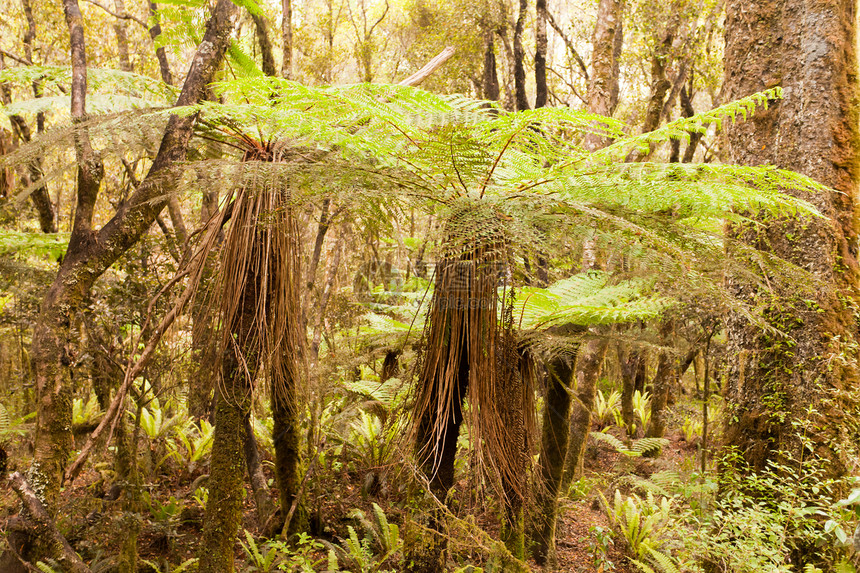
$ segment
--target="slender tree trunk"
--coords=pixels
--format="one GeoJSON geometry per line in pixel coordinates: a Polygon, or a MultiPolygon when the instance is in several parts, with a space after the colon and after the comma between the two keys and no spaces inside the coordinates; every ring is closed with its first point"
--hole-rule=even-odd
{"type": "MultiPolygon", "coordinates": [[[[41,231],[45,233],[57,233],[57,224],[54,206],[51,201],[46,183],[42,181],[30,194],[30,198],[38,214],[41,231]]],[[[26,60],[33,64],[33,47],[36,37],[36,26],[30,0],[23,0],[22,4],[27,22],[27,28],[23,40],[26,60]]],[[[31,130],[23,117],[13,113],[9,118],[13,129],[19,141],[25,143],[31,141],[31,130]]],[[[30,183],[34,185],[43,179],[42,165],[43,161],[42,157],[35,157],[27,166],[30,183]]],[[[11,102],[11,93],[7,85],[0,85],[0,101],[7,105],[11,102]]],[[[44,114],[40,112],[37,116],[37,129],[40,134],[44,131],[44,114]]],[[[41,97],[41,83],[36,79],[32,84],[35,98],[41,97]]],[[[0,54],[0,69],[4,69],[5,63],[2,54],[0,54]]]]}
{"type": "MultiPolygon", "coordinates": [[[[693,75],[691,72],[688,87],[681,90],[680,97],[680,101],[684,117],[691,117],[696,114],[692,105],[693,91],[693,75]]],[[[689,163],[693,161],[697,147],[703,136],[702,133],[697,132],[690,135],[689,141],[685,150],[682,160],[683,163],[689,163]]]]}
{"type": "Polygon", "coordinates": [[[524,30],[528,7],[528,0],[519,0],[519,10],[518,17],[516,21],[513,42],[513,54],[515,98],[516,110],[519,111],[530,109],[526,92],[525,80],[526,80],[524,64],[525,58],[525,52],[522,38],[524,30]]]}
{"type": "Polygon", "coordinates": [[[763,468],[771,460],[785,460],[780,451],[793,453],[796,459],[805,459],[798,426],[818,455],[830,461],[827,471],[835,475],[846,471],[846,450],[839,446],[850,438],[840,434],[855,406],[844,404],[845,392],[857,390],[856,349],[858,283],[856,206],[858,170],[858,136],[856,30],[856,3],[848,0],[748,2],[728,0],[726,7],[725,92],[729,101],[779,84],[783,89],[784,99],[772,103],[768,110],[758,109],[752,120],[731,126],[728,136],[730,159],[744,165],[770,164],[802,173],[834,189],[802,197],[811,202],[828,218],[767,220],[733,228],[734,237],[765,249],[813,273],[820,282],[814,293],[799,293],[795,283],[777,284],[775,296],[729,280],[729,286],[741,298],[766,307],[765,316],[786,337],[760,331],[735,314],[727,318],[728,384],[725,392],[730,408],[725,436],[727,445],[736,448],[755,471],[763,468]]]}
{"type": "Polygon", "coordinates": [[[244,452],[249,479],[254,497],[256,506],[258,523],[260,527],[264,526],[275,511],[275,505],[270,492],[260,459],[258,446],[251,422],[250,411],[244,420],[244,452]]]}
{"type": "MultiPolygon", "coordinates": [[[[117,18],[114,27],[117,42],[120,68],[121,70],[131,72],[133,68],[129,58],[129,46],[126,19],[122,18],[117,18]]],[[[123,16],[127,15],[124,0],[114,0],[115,9],[118,15],[123,16]]]]}
{"type": "MultiPolygon", "coordinates": [[[[159,64],[159,68],[162,79],[166,84],[173,85],[174,82],[167,57],[165,48],[162,46],[156,48],[156,56],[159,64]]],[[[149,30],[150,37],[155,42],[162,32],[159,19],[158,10],[158,5],[154,2],[149,3],[150,16],[153,22],[152,26],[149,30]]]]}
{"type": "Polygon", "coordinates": [[[574,405],[570,425],[568,447],[565,460],[564,471],[561,485],[562,491],[566,490],[574,479],[581,477],[583,473],[584,455],[591,427],[592,413],[601,366],[608,347],[608,338],[600,337],[588,341],[580,348],[576,363],[575,373],[577,389],[576,394],[577,399],[574,405]]]}
{"type": "MultiPolygon", "coordinates": [[[[293,64],[292,60],[293,44],[292,13],[292,0],[282,0],[282,27],[283,57],[281,71],[282,78],[291,79],[293,74],[293,64]]],[[[333,40],[333,31],[329,34],[330,51],[333,40]]],[[[329,24],[332,28],[335,24],[331,22],[329,24]]],[[[333,15],[330,8],[330,17],[334,16],[333,15]]]]}
{"type": "Polygon", "coordinates": [[[572,385],[573,379],[573,365],[570,357],[560,356],[547,363],[547,390],[543,415],[540,460],[540,481],[537,485],[536,495],[538,510],[536,530],[532,536],[532,554],[538,565],[545,565],[551,570],[556,567],[556,545],[555,540],[558,499],[568,447],[572,385]]]}
{"type": "Polygon", "coordinates": [[[619,354],[622,382],[621,409],[623,422],[629,439],[635,438],[638,433],[633,406],[633,398],[636,390],[644,386],[645,368],[645,354],[640,350],[636,349],[622,348],[619,344],[619,354]]]}
{"type": "MultiPolygon", "coordinates": [[[[645,436],[663,438],[666,429],[665,415],[670,389],[674,383],[677,375],[677,358],[671,353],[664,351],[659,356],[657,369],[652,384],[651,413],[651,420],[645,436]]],[[[675,329],[674,320],[666,318],[660,326],[661,341],[666,347],[671,344],[675,329]]]]}
{"type": "Polygon", "coordinates": [[[546,0],[536,0],[536,30],[535,75],[536,90],[535,109],[540,108],[545,106],[547,101],[547,86],[546,69],[547,47],[547,11],[546,0]]]}

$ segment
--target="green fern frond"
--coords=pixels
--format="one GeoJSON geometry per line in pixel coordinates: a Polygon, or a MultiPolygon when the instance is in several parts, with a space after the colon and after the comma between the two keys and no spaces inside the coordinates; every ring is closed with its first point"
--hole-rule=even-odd
{"type": "Polygon", "coordinates": [[[49,256],[53,259],[57,259],[65,254],[69,238],[68,233],[56,233],[52,234],[31,232],[22,232],[0,229],[0,254],[17,254],[35,256],[49,256]]]}
{"type": "MultiPolygon", "coordinates": [[[[171,105],[179,94],[178,89],[159,80],[140,74],[112,69],[89,67],[87,71],[88,105],[93,94],[114,94],[146,99],[158,102],[162,105],[171,105]]],[[[37,66],[33,65],[7,68],[0,71],[0,82],[16,85],[29,86],[36,81],[40,82],[47,96],[65,94],[71,82],[71,68],[67,66],[37,66]]]]}
{"type": "Polygon", "coordinates": [[[10,417],[9,416],[8,411],[4,405],[0,403],[0,436],[6,435],[9,431],[11,427],[10,417]]]}
{"type": "Polygon", "coordinates": [[[631,149],[647,150],[651,144],[676,139],[687,140],[691,133],[703,133],[709,127],[713,125],[717,130],[721,130],[723,122],[727,120],[734,122],[739,118],[745,120],[759,108],[768,109],[768,102],[782,98],[782,91],[781,87],[775,87],[698,114],[688,118],[680,118],[648,133],[630,136],[620,139],[604,149],[597,152],[595,156],[606,161],[617,161],[623,159],[631,149]]]}
{"type": "Polygon", "coordinates": [[[628,448],[626,446],[623,442],[613,435],[605,432],[593,432],[588,433],[596,441],[605,443],[618,452],[630,456],[638,456],[642,454],[635,452],[628,448]]]}
{"type": "Polygon", "coordinates": [[[648,437],[634,440],[631,446],[631,450],[643,456],[653,455],[660,452],[665,447],[669,445],[669,440],[664,438],[651,438],[648,437]]]}
{"type": "Polygon", "coordinates": [[[545,289],[530,287],[523,288],[513,310],[515,320],[524,329],[543,329],[562,324],[592,325],[599,324],[609,324],[649,319],[658,316],[673,303],[666,297],[642,294],[648,291],[647,284],[640,280],[631,280],[610,286],[608,275],[592,271],[559,281],[545,289]]]}
{"type": "Polygon", "coordinates": [[[232,69],[235,74],[240,77],[252,77],[250,78],[260,77],[264,75],[253,58],[244,52],[236,42],[231,42],[227,50],[228,61],[232,65],[232,69]]]}

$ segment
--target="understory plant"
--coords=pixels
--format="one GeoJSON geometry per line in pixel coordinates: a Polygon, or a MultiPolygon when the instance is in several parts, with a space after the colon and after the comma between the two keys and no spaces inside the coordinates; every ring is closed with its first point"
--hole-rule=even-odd
{"type": "Polygon", "coordinates": [[[635,493],[626,497],[618,492],[612,505],[605,503],[611,523],[627,542],[631,557],[642,572],[713,571],[732,573],[819,571],[855,572],[856,556],[852,538],[860,516],[860,489],[855,478],[847,480],[827,477],[826,464],[819,459],[795,460],[786,452],[781,463],[771,462],[763,472],[751,473],[743,466],[738,455],[729,452],[720,460],[721,472],[717,477],[711,474],[660,472],[647,479],[632,478],[634,488],[647,493],[644,498],[635,493]],[[663,514],[663,504],[657,509],[656,499],[668,500],[663,514]],[[844,498],[838,493],[847,487],[851,490],[844,498]]]}

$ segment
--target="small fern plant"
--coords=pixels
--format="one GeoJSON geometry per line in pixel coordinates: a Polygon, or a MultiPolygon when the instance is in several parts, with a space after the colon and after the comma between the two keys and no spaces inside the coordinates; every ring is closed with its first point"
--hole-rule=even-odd
{"type": "Polygon", "coordinates": [[[633,440],[629,447],[616,437],[606,432],[590,432],[591,438],[598,442],[606,444],[612,448],[617,452],[629,457],[638,457],[642,456],[655,457],[659,455],[663,448],[669,444],[669,440],[665,438],[655,438],[649,437],[633,440]]]}

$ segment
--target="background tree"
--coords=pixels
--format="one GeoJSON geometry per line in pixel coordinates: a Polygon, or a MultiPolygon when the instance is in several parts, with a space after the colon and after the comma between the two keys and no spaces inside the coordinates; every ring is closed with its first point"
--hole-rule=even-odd
{"type": "Polygon", "coordinates": [[[737,316],[728,321],[729,352],[738,359],[730,363],[727,393],[733,411],[727,429],[727,445],[735,446],[752,469],[762,470],[768,462],[783,459],[788,451],[797,458],[806,446],[797,429],[802,426],[815,453],[831,461],[830,472],[839,473],[848,469],[839,452],[848,435],[831,432],[856,407],[850,397],[856,385],[856,359],[853,353],[857,286],[856,239],[857,138],[855,24],[856,6],[851,2],[834,2],[814,8],[786,1],[750,8],[734,2],[727,3],[725,92],[729,99],[759,86],[780,85],[786,98],[744,125],[731,129],[728,149],[733,160],[743,164],[770,163],[802,172],[834,189],[806,197],[829,217],[799,228],[792,220],[774,221],[760,227],[738,225],[733,232],[748,243],[769,249],[813,273],[820,285],[816,298],[802,299],[780,290],[775,296],[735,287],[739,296],[761,307],[761,314],[784,333],[775,335],[753,329],[737,316]]]}

